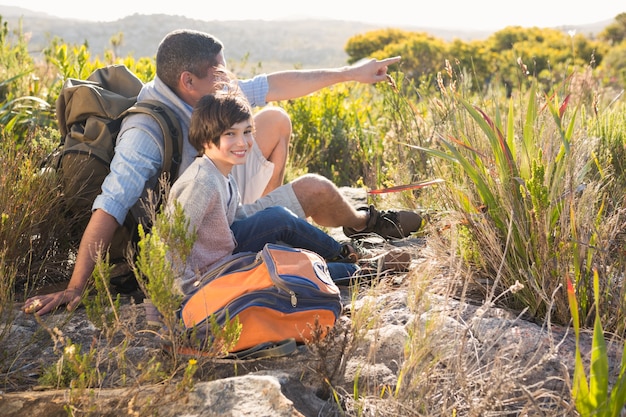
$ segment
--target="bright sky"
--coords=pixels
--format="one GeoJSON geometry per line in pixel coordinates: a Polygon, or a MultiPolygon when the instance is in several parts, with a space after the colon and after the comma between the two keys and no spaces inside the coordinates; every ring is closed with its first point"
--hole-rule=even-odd
{"type": "Polygon", "coordinates": [[[428,28],[439,28],[497,30],[514,25],[529,27],[552,27],[566,25],[587,24],[612,19],[617,15],[626,11],[626,5],[619,0],[594,0],[580,3],[569,0],[523,0],[514,1],[474,0],[441,0],[413,1],[411,7],[400,2],[370,2],[373,6],[367,6],[364,0],[316,0],[310,3],[302,3],[296,0],[242,0],[228,1],[180,2],[149,0],[108,0],[88,13],[89,3],[82,0],[64,0],[60,2],[49,0],[0,0],[1,5],[16,6],[57,16],[98,21],[112,21],[134,13],[183,15],[192,18],[203,20],[246,20],[251,19],[272,20],[290,18],[326,18],[373,23],[388,26],[414,26],[428,28]]]}

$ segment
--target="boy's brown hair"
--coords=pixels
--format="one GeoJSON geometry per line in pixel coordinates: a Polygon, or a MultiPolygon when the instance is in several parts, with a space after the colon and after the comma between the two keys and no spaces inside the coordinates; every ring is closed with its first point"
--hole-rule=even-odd
{"type": "Polygon", "coordinates": [[[220,141],[220,137],[222,133],[234,125],[243,121],[252,120],[252,110],[246,98],[238,92],[221,91],[215,94],[210,94],[202,97],[195,106],[192,113],[189,131],[189,142],[200,152],[202,152],[205,144],[212,143],[219,147],[220,141]]]}

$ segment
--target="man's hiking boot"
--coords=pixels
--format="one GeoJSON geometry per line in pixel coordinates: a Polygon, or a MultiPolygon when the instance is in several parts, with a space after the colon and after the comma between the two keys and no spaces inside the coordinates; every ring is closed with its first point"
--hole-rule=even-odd
{"type": "Polygon", "coordinates": [[[369,219],[365,229],[358,231],[352,228],[344,227],[343,231],[346,236],[355,239],[360,239],[365,238],[372,234],[378,235],[385,239],[399,239],[408,237],[412,233],[418,231],[422,226],[423,220],[422,216],[412,211],[401,210],[397,211],[393,210],[379,211],[372,205],[368,207],[362,207],[357,210],[369,211],[369,219]]]}

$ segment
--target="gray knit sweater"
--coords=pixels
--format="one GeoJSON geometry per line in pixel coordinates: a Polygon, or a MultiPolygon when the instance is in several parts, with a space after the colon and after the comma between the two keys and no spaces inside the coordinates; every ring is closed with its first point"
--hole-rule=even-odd
{"type": "Polygon", "coordinates": [[[234,220],[245,217],[242,211],[237,185],[232,176],[225,177],[208,157],[204,156],[195,159],[172,186],[169,197],[166,212],[172,214],[174,206],[173,201],[179,201],[189,221],[189,231],[197,230],[197,238],[186,264],[184,274],[177,278],[177,285],[184,295],[188,295],[195,290],[194,284],[198,276],[206,271],[217,262],[231,255],[236,246],[236,242],[231,230],[230,226],[234,220]]]}

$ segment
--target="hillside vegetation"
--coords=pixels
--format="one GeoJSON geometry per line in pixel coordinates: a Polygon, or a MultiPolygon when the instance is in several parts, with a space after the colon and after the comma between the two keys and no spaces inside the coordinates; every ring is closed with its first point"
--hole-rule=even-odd
{"type": "MultiPolygon", "coordinates": [[[[56,18],[24,9],[0,5],[0,15],[15,29],[21,21],[23,31],[29,39],[29,50],[35,57],[56,37],[69,44],[77,45],[87,42],[92,54],[102,56],[105,50],[111,49],[111,40],[123,34],[122,39],[115,48],[117,56],[153,57],[158,43],[167,32],[179,28],[186,28],[202,30],[213,34],[223,41],[227,48],[227,59],[239,63],[245,59],[253,66],[260,64],[263,70],[267,71],[297,67],[312,68],[339,66],[346,63],[347,57],[345,50],[346,43],[352,36],[385,27],[364,23],[322,20],[264,21],[200,21],[179,16],[142,14],[129,16],[118,21],[97,23],[56,18]]],[[[449,41],[455,38],[467,41],[486,38],[490,33],[485,31],[454,31],[445,29],[404,27],[399,29],[415,31],[424,31],[436,37],[449,41]]],[[[566,30],[576,29],[581,33],[593,35],[601,31],[609,22],[599,22],[584,26],[562,28],[566,30]]]]}
{"type": "MultiPolygon", "coordinates": [[[[354,384],[352,392],[337,391],[334,378],[324,378],[319,389],[347,415],[363,415],[365,398],[377,398],[382,415],[572,415],[574,407],[581,416],[619,416],[626,401],[626,351],[621,362],[609,364],[605,336],[623,348],[626,335],[626,256],[624,232],[626,222],[626,12],[593,37],[550,29],[510,27],[477,41],[446,41],[426,33],[395,29],[379,29],[353,35],[344,44],[347,63],[371,56],[403,55],[402,64],[390,69],[389,83],[337,85],[299,99],[276,103],[292,116],[293,130],[287,179],[309,172],[321,173],[338,185],[358,186],[370,191],[369,200],[381,208],[406,207],[422,212],[429,221],[417,236],[425,238],[427,259],[413,266],[405,281],[413,314],[422,318],[428,310],[427,290],[464,300],[469,294],[481,304],[480,315],[496,305],[550,329],[553,324],[572,327],[574,333],[593,332],[593,353],[584,360],[577,344],[575,374],[560,377],[570,396],[544,392],[544,386],[530,384],[524,375],[515,381],[515,391],[493,383],[474,385],[486,369],[500,381],[509,380],[506,366],[514,357],[503,356],[473,369],[458,365],[476,359],[471,351],[466,359],[455,345],[431,338],[435,322],[412,321],[402,344],[406,356],[397,363],[397,385],[354,384]],[[618,370],[616,379],[609,380],[609,368],[618,370]],[[459,396],[458,381],[463,382],[463,395],[459,396]]],[[[122,55],[108,48],[101,56],[88,46],[52,40],[35,59],[28,36],[5,25],[0,30],[0,243],[0,316],[5,324],[12,324],[16,302],[44,285],[67,280],[77,245],[67,237],[72,223],[64,211],[62,187],[56,172],[42,162],[59,140],[53,107],[64,80],[70,77],[84,78],[96,68],[110,63],[124,63],[144,81],[151,80],[156,70],[151,56],[122,55]]],[[[144,381],[174,383],[183,390],[192,385],[197,371],[211,372],[211,359],[184,362],[178,357],[154,360],[147,369],[125,362],[130,335],[116,317],[119,306],[107,292],[105,264],[93,278],[99,286],[94,297],[84,299],[88,311],[98,313],[92,320],[107,340],[125,340],[115,346],[116,355],[95,361],[96,353],[64,339],[58,362],[36,371],[46,383],[85,391],[126,386],[144,381]],[[101,374],[96,367],[121,369],[121,374],[101,374]]],[[[340,352],[369,330],[376,314],[347,317],[350,324],[341,346],[325,346],[325,352],[340,352]]],[[[20,353],[13,347],[0,357],[0,373],[8,390],[33,371],[13,368],[20,353]]],[[[0,346],[10,346],[12,325],[0,326],[0,346]]],[[[251,72],[250,63],[240,62],[232,66],[251,72]]]]}
{"type": "Polygon", "coordinates": [[[96,55],[101,55],[111,47],[111,39],[122,33],[124,37],[114,51],[120,56],[152,57],[160,40],[171,30],[182,28],[196,29],[212,33],[225,43],[227,59],[236,62],[240,62],[245,59],[252,65],[261,64],[264,70],[291,68],[295,66],[306,68],[343,65],[347,57],[343,48],[347,40],[354,34],[376,29],[371,25],[343,22],[318,21],[314,20],[273,22],[263,21],[199,21],[180,16],[158,15],[133,15],[114,22],[102,22],[95,24],[91,22],[53,18],[37,15],[24,14],[22,10],[14,11],[9,15],[4,15],[0,5],[0,15],[15,28],[21,19],[24,33],[29,37],[29,50],[35,55],[42,50],[56,37],[69,44],[81,44],[86,41],[91,52],[96,55]]]}

